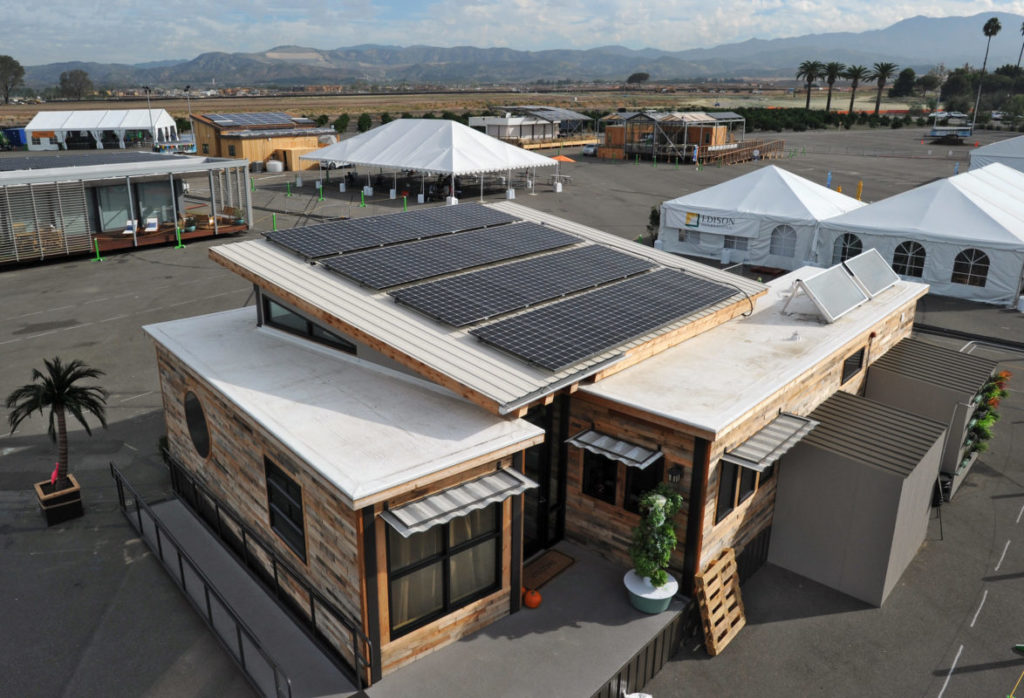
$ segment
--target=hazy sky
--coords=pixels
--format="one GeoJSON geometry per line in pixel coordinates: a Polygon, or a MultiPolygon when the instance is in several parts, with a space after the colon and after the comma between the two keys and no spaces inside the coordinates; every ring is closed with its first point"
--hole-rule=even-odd
{"type": "Polygon", "coordinates": [[[27,65],[75,60],[130,63],[193,57],[207,51],[258,51],[289,44],[328,49],[367,43],[409,45],[504,47],[532,50],[552,48],[589,48],[608,44],[676,50],[717,45],[754,38],[774,38],[832,31],[859,31],[882,28],[911,16],[968,16],[991,10],[1024,14],[1024,0],[869,0],[857,3],[830,0],[494,0],[158,0],[48,0],[42,3],[4,2],[0,50],[27,65]]]}

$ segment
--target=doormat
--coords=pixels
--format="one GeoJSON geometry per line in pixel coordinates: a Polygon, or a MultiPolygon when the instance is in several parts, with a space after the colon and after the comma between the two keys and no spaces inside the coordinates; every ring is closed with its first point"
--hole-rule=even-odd
{"type": "Polygon", "coordinates": [[[548,550],[524,566],[523,575],[523,585],[528,589],[538,589],[542,587],[552,579],[576,562],[571,556],[556,550],[548,550]]]}

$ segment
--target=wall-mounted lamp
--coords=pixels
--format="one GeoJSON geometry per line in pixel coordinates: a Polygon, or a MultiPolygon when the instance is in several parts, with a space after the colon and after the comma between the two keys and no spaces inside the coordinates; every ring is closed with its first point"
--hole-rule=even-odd
{"type": "Polygon", "coordinates": [[[667,476],[669,484],[672,488],[678,492],[682,486],[683,467],[676,465],[668,470],[667,476]]]}

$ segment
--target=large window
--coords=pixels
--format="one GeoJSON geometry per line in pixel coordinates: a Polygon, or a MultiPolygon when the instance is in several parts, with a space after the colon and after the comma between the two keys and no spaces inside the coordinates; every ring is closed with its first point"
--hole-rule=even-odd
{"type": "Polygon", "coordinates": [[[305,562],[306,552],[301,487],[283,470],[265,456],[264,460],[266,475],[270,526],[292,550],[305,562]]]}
{"type": "Polygon", "coordinates": [[[388,552],[389,603],[392,638],[403,635],[500,588],[501,564],[501,507],[499,503],[406,538],[393,529],[388,528],[388,552]]]}
{"type": "Polygon", "coordinates": [[[616,490],[618,467],[618,463],[611,459],[585,450],[583,454],[583,475],[582,490],[584,494],[614,505],[616,501],[616,490]]]}
{"type": "Polygon", "coordinates": [[[926,254],[922,245],[913,241],[906,241],[899,244],[896,248],[893,255],[892,268],[898,275],[922,278],[926,254]]]}
{"type": "Polygon", "coordinates": [[[845,233],[836,238],[834,243],[832,265],[838,264],[863,252],[863,244],[859,237],[851,233],[845,233]]]}
{"type": "Polygon", "coordinates": [[[770,247],[769,251],[771,255],[792,258],[796,256],[796,247],[797,235],[795,229],[791,226],[787,224],[782,224],[775,227],[771,232],[770,247]]]}
{"type": "Polygon", "coordinates": [[[351,354],[357,354],[356,346],[350,341],[319,326],[276,301],[264,295],[263,300],[263,320],[265,324],[341,350],[351,354]]]}
{"type": "Polygon", "coordinates": [[[663,460],[660,460],[643,469],[632,467],[625,467],[626,475],[623,508],[633,513],[640,513],[640,500],[644,494],[656,488],[664,479],[663,460]]]}
{"type": "Polygon", "coordinates": [[[741,467],[733,463],[720,461],[720,477],[717,498],[715,523],[719,523],[741,503],[753,496],[759,489],[763,488],[772,477],[774,470],[774,464],[759,473],[752,469],[741,467]]]}
{"type": "Polygon", "coordinates": [[[111,186],[101,187],[95,189],[100,218],[99,223],[100,231],[119,231],[124,230],[128,220],[135,218],[130,212],[128,185],[120,184],[111,186]]]}
{"type": "Polygon", "coordinates": [[[952,283],[983,287],[985,286],[990,263],[988,255],[980,250],[973,248],[968,248],[959,253],[955,259],[951,279],[952,283]]]}

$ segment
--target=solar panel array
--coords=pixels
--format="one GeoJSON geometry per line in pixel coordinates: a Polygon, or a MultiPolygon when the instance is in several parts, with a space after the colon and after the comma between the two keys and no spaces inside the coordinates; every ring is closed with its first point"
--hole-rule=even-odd
{"type": "Polygon", "coordinates": [[[329,258],[321,263],[327,268],[374,289],[382,289],[494,262],[559,248],[579,242],[579,238],[548,227],[532,223],[518,223],[487,228],[329,258]]]}
{"type": "Polygon", "coordinates": [[[649,333],[690,314],[726,299],[736,293],[735,289],[672,269],[661,269],[470,330],[479,339],[529,362],[553,371],[557,371],[649,333]]]}
{"type": "Polygon", "coordinates": [[[851,275],[844,270],[840,263],[806,279],[798,281],[807,295],[829,323],[833,322],[869,299],[865,292],[860,288],[851,275]]]}
{"type": "Polygon", "coordinates": [[[873,298],[899,281],[899,277],[876,249],[872,248],[856,256],[845,260],[844,265],[867,294],[873,298]]]}
{"type": "Polygon", "coordinates": [[[290,125],[295,121],[289,114],[281,112],[253,112],[249,113],[220,113],[202,114],[219,126],[259,126],[290,125]]]}
{"type": "Polygon", "coordinates": [[[453,326],[460,327],[503,314],[650,270],[654,265],[649,261],[597,245],[563,251],[408,287],[390,292],[396,301],[407,305],[429,316],[453,326]]]}
{"type": "Polygon", "coordinates": [[[514,222],[516,217],[476,204],[438,207],[403,213],[335,221],[270,233],[268,239],[310,259],[351,252],[473,229],[514,222]]]}

